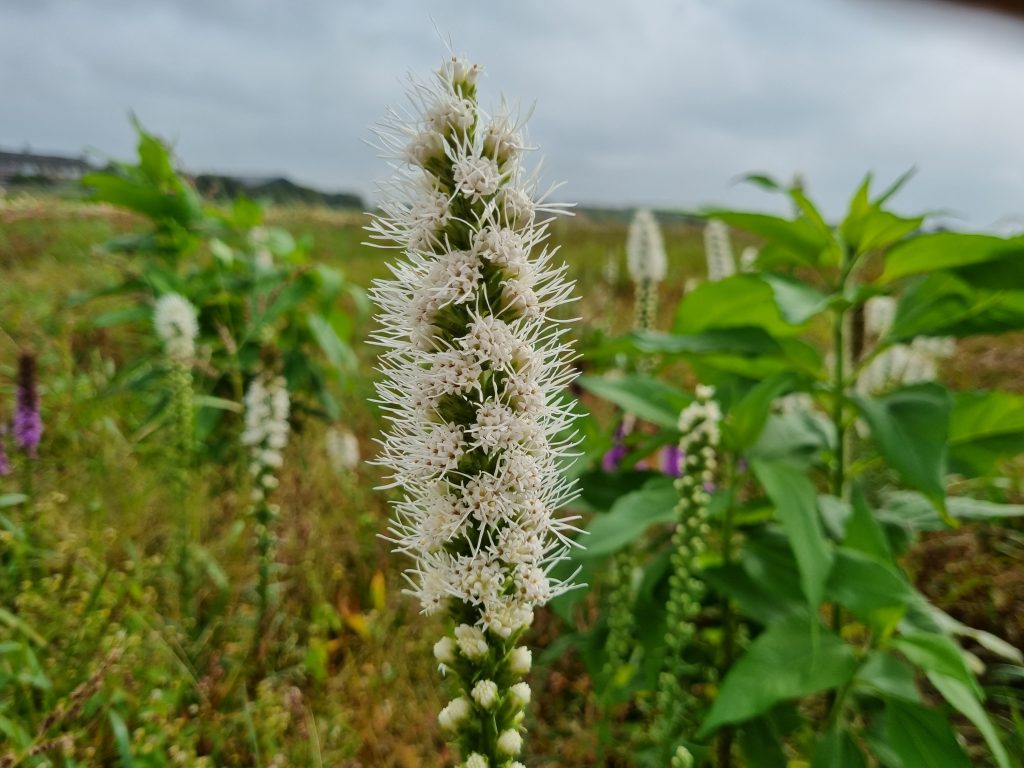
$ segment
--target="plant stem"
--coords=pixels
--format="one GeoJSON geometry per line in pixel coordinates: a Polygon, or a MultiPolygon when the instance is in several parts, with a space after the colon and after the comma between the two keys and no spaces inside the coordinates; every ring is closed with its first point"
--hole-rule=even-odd
{"type": "MultiPolygon", "coordinates": [[[[736,457],[729,453],[726,462],[726,487],[728,495],[728,503],[724,513],[722,528],[722,558],[723,568],[727,568],[731,563],[733,551],[732,544],[735,511],[736,457]]],[[[721,605],[723,629],[723,654],[722,677],[727,674],[733,663],[735,655],[735,617],[728,597],[723,596],[721,605]]],[[[717,746],[717,768],[730,768],[732,764],[732,745],[735,733],[732,727],[727,726],[720,731],[717,746]]]]}

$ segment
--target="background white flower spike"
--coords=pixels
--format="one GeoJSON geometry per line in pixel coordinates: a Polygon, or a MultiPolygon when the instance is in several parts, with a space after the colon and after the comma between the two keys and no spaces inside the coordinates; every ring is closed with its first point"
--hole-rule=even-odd
{"type": "Polygon", "coordinates": [[[524,124],[505,104],[490,118],[478,106],[475,87],[480,68],[456,57],[443,63],[432,83],[411,83],[409,111],[392,110],[376,133],[395,174],[381,185],[381,212],[368,228],[375,245],[401,249],[407,258],[392,267],[394,279],[376,282],[371,294],[378,306],[381,381],[377,396],[390,423],[377,462],[388,468],[400,494],[387,538],[414,560],[405,577],[425,613],[447,610],[456,626],[452,640],[434,647],[444,672],[462,685],[460,694],[441,714],[440,723],[460,745],[466,765],[511,766],[522,747],[523,711],[531,698],[522,677],[529,669],[529,652],[516,643],[532,621],[534,609],[572,586],[549,575],[566,553],[573,526],[553,513],[575,493],[560,472],[574,445],[571,408],[563,392],[574,376],[564,322],[553,317],[553,311],[573,299],[564,267],[545,244],[550,215],[564,208],[537,195],[537,178],[523,172],[524,124]]]}
{"type": "Polygon", "coordinates": [[[708,279],[713,282],[735,275],[737,267],[727,226],[723,221],[712,219],[707,222],[704,232],[704,240],[708,279]]]}

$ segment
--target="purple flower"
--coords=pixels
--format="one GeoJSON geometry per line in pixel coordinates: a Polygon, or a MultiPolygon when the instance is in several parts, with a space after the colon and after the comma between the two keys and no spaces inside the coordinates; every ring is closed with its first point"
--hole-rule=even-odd
{"type": "Polygon", "coordinates": [[[37,450],[42,436],[43,428],[39,410],[39,401],[37,387],[35,357],[29,353],[23,353],[19,359],[19,365],[15,412],[12,425],[12,430],[15,443],[20,447],[29,458],[37,459],[37,450]]]}
{"type": "Polygon", "coordinates": [[[628,452],[625,445],[625,438],[632,430],[633,423],[627,419],[623,419],[616,428],[613,438],[613,445],[604,455],[602,459],[602,469],[607,472],[613,472],[617,470],[628,452]]]}
{"type": "Polygon", "coordinates": [[[662,456],[662,469],[665,474],[672,477],[679,477],[681,474],[682,463],[685,457],[678,445],[679,444],[670,444],[663,449],[662,456]]]}

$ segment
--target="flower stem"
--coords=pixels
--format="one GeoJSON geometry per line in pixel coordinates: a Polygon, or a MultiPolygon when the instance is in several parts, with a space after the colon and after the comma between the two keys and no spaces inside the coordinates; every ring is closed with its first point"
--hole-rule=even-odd
{"type": "MultiPolygon", "coordinates": [[[[732,561],[733,549],[732,545],[735,511],[736,457],[728,453],[725,463],[725,484],[728,495],[728,503],[724,513],[722,527],[722,558],[723,568],[728,568],[732,561]]],[[[736,617],[727,596],[723,596],[721,604],[723,631],[723,658],[722,670],[725,675],[734,663],[736,638],[736,617]]],[[[732,764],[732,744],[735,734],[733,727],[727,726],[720,731],[717,746],[717,768],[730,768],[732,764]]]]}

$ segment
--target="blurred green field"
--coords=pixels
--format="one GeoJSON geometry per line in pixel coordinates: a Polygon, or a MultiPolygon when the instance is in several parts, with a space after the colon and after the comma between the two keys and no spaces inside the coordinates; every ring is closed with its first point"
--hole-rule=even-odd
{"type": "MultiPolygon", "coordinates": [[[[161,564],[172,536],[168,492],[161,470],[165,449],[148,431],[143,405],[116,384],[118,367],[141,342],[138,329],[93,327],[88,320],[121,299],[76,300],[77,294],[113,284],[128,265],[126,256],[106,254],[98,247],[113,236],[140,228],[140,220],[107,207],[43,199],[0,202],[0,403],[11,403],[17,347],[38,351],[46,431],[36,479],[36,524],[49,546],[41,587],[14,589],[17,621],[0,620],[0,642],[30,631],[39,671],[59,687],[58,697],[66,701],[76,687],[98,673],[111,700],[143,715],[129,738],[140,754],[164,752],[180,738],[224,754],[223,765],[243,765],[255,742],[263,766],[431,766],[452,764],[434,719],[445,699],[429,649],[439,632],[402,593],[401,562],[376,535],[385,528],[387,494],[372,490],[381,478],[371,465],[341,477],[331,470],[323,448],[325,425],[304,420],[293,440],[280,482],[282,599],[272,647],[256,649],[270,673],[251,691],[212,661],[208,669],[189,666],[174,627],[160,620],[159,594],[168,588],[161,564]],[[197,703],[186,719],[167,704],[185,686],[197,703]]],[[[959,619],[1024,645],[1024,533],[1009,528],[932,534],[910,555],[920,588],[959,619]]],[[[626,332],[632,323],[632,290],[624,269],[626,227],[622,222],[582,215],[555,223],[551,240],[569,264],[581,301],[565,313],[579,315],[578,337],[626,332]],[[617,266],[618,278],[609,285],[609,262],[617,266]]],[[[571,653],[534,671],[535,707],[531,715],[533,766],[592,765],[596,714],[586,695],[590,683],[571,653]]],[[[229,584],[229,599],[240,617],[250,611],[239,586],[251,582],[254,565],[243,523],[245,504],[213,470],[193,489],[203,544],[209,550],[208,584],[229,584]]],[[[394,254],[363,245],[366,216],[319,209],[271,209],[267,221],[313,240],[312,254],[363,287],[388,273],[384,262],[394,254]]],[[[1024,345],[1019,335],[977,339],[961,347],[942,373],[949,382],[1024,392],[1024,345]]],[[[670,267],[657,324],[667,328],[686,280],[704,275],[701,229],[681,222],[663,226],[670,267]]],[[[358,436],[363,457],[373,455],[379,417],[372,405],[373,349],[359,344],[361,374],[341,395],[344,424],[358,436]]],[[[107,722],[88,709],[69,721],[79,765],[98,765],[117,751],[107,722]]],[[[231,626],[211,628],[205,643],[228,654],[244,653],[231,626]]],[[[1004,479],[1007,500],[1022,500],[1022,473],[1020,465],[1004,479]]],[[[543,614],[534,627],[537,644],[552,640],[551,620],[543,614]]],[[[24,662],[0,656],[0,672],[24,662]]],[[[361,339],[372,329],[372,319],[355,333],[361,339]]],[[[210,586],[201,598],[220,599],[210,586]]]]}

